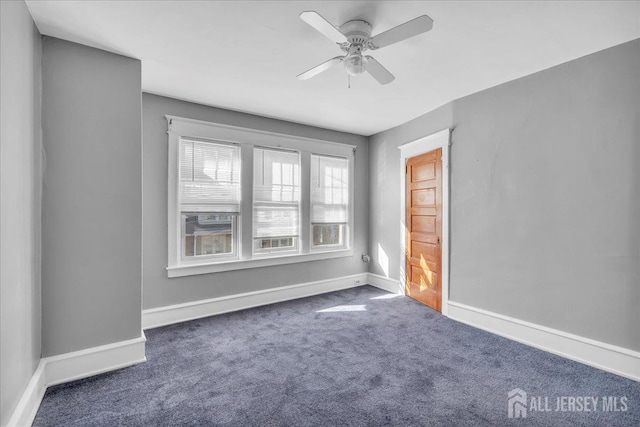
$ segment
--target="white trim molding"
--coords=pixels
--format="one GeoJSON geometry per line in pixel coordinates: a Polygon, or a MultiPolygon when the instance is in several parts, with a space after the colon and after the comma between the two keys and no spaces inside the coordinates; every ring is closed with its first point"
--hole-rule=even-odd
{"type": "Polygon", "coordinates": [[[326,150],[327,145],[331,146],[338,150],[353,150],[357,146],[346,143],[268,131],[252,128],[243,127],[170,115],[164,115],[168,122],[168,133],[173,133],[179,135],[188,135],[192,137],[210,139],[233,143],[249,143],[259,145],[263,145],[266,138],[277,146],[288,147],[292,145],[306,148],[311,151],[317,151],[322,152],[326,150]]]}
{"type": "Polygon", "coordinates": [[[133,339],[54,356],[42,358],[39,363],[8,422],[7,427],[19,427],[32,425],[47,387],[119,369],[141,363],[146,362],[145,349],[146,338],[142,332],[140,337],[133,339]]]}
{"type": "Polygon", "coordinates": [[[441,281],[442,300],[441,311],[443,315],[448,316],[449,280],[449,251],[450,239],[449,216],[450,174],[449,162],[450,156],[450,129],[448,128],[425,137],[407,143],[398,147],[401,151],[400,162],[400,210],[402,214],[400,220],[400,282],[404,284],[406,276],[405,265],[406,241],[406,227],[404,214],[406,207],[406,159],[441,148],[442,152],[442,241],[441,248],[442,252],[441,281]]]}
{"type": "Polygon", "coordinates": [[[43,359],[46,363],[46,385],[50,386],[83,378],[111,371],[146,362],[145,349],[146,338],[143,333],[140,337],[133,339],[54,356],[43,359]]]}
{"type": "Polygon", "coordinates": [[[399,294],[404,295],[404,288],[399,280],[392,279],[379,275],[371,273],[368,273],[366,283],[370,285],[394,294],[399,294]]]}
{"type": "Polygon", "coordinates": [[[167,267],[168,277],[171,278],[228,271],[269,266],[282,265],[295,263],[346,257],[351,257],[355,254],[352,248],[328,252],[321,252],[280,256],[273,256],[248,260],[234,260],[225,262],[182,265],[171,267],[167,267]]]}
{"type": "Polygon", "coordinates": [[[640,352],[635,351],[532,323],[452,301],[449,301],[449,317],[455,320],[554,354],[609,372],[640,382],[640,352]]]}
{"type": "Polygon", "coordinates": [[[396,294],[403,294],[402,286],[399,281],[370,273],[360,273],[347,276],[251,292],[167,306],[143,310],[143,317],[142,324],[144,329],[149,329],[230,312],[302,298],[329,292],[341,290],[368,284],[388,292],[396,294]]]}
{"type": "Polygon", "coordinates": [[[368,272],[336,278],[256,291],[185,303],[143,310],[142,324],[144,329],[149,329],[167,325],[250,308],[331,292],[350,288],[366,284],[368,272]]]}

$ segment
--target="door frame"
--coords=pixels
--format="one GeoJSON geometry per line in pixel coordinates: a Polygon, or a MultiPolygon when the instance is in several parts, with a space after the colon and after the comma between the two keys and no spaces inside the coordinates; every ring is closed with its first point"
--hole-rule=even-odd
{"type": "Polygon", "coordinates": [[[451,139],[450,137],[451,129],[447,128],[440,131],[404,144],[398,147],[401,153],[400,158],[400,218],[400,275],[401,287],[403,294],[406,281],[406,214],[406,159],[441,148],[442,152],[441,160],[442,164],[442,243],[441,247],[442,265],[441,287],[442,295],[441,313],[448,317],[449,283],[449,246],[450,236],[449,213],[449,164],[451,139]]]}

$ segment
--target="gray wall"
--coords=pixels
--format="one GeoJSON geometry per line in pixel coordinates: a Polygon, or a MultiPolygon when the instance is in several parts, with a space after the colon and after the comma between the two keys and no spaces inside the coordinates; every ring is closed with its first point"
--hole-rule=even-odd
{"type": "Polygon", "coordinates": [[[41,97],[41,38],[23,1],[17,2],[0,2],[0,233],[1,237],[0,260],[0,425],[5,426],[38,364],[41,355],[40,304],[40,235],[41,151],[40,111],[41,97]]]}
{"type": "Polygon", "coordinates": [[[399,171],[399,145],[447,127],[453,127],[451,155],[451,257],[450,300],[635,350],[640,350],[640,179],[640,40],[636,40],[464,98],[398,127],[373,136],[370,141],[371,185],[370,251],[374,257],[370,271],[382,274],[376,250],[379,244],[390,257],[390,277],[399,278],[399,171]]]}
{"type": "Polygon", "coordinates": [[[143,275],[144,309],[180,303],[325,279],[364,272],[368,268],[359,258],[367,249],[368,215],[367,211],[368,173],[368,150],[366,137],[348,134],[195,104],[149,94],[143,94],[143,151],[144,155],[143,182],[144,191],[143,198],[144,219],[143,224],[143,275]],[[167,196],[168,144],[166,114],[287,134],[321,139],[357,145],[355,172],[355,255],[351,257],[278,266],[168,279],[166,270],[167,262],[167,196]]]}
{"type": "Polygon", "coordinates": [[[42,339],[43,355],[48,356],[139,337],[141,329],[141,241],[142,237],[141,122],[141,61],[45,36],[43,44],[43,143],[46,155],[42,208],[42,339]]]}

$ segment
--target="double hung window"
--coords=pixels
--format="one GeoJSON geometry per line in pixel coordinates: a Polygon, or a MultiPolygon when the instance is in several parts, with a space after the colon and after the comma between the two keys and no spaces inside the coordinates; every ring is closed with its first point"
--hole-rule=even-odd
{"type": "Polygon", "coordinates": [[[169,142],[168,271],[170,277],[272,265],[352,255],[353,227],[353,173],[355,150],[353,146],[305,138],[300,138],[167,116],[169,127],[169,142]]]}
{"type": "Polygon", "coordinates": [[[240,210],[240,152],[237,146],[206,142],[181,137],[179,147],[179,200],[181,243],[181,259],[209,257],[208,258],[233,257],[237,254],[237,220],[240,210]]]}
{"type": "Polygon", "coordinates": [[[286,151],[261,148],[254,148],[253,189],[253,221],[254,253],[258,254],[286,252],[297,252],[298,248],[300,224],[300,156],[298,152],[286,151]]]}
{"type": "Polygon", "coordinates": [[[348,225],[349,199],[349,180],[348,161],[344,158],[323,156],[313,154],[311,158],[311,207],[312,247],[317,248],[343,247],[345,243],[346,230],[348,225]]]}

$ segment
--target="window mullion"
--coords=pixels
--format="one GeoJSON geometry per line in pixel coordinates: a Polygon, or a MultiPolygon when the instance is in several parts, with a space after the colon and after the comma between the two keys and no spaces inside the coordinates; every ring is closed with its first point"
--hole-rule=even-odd
{"type": "Polygon", "coordinates": [[[239,235],[238,240],[240,244],[239,253],[240,260],[248,260],[252,258],[253,238],[253,162],[253,144],[241,144],[241,213],[238,220],[239,226],[239,235]]]}
{"type": "Polygon", "coordinates": [[[311,245],[311,231],[310,198],[310,189],[311,181],[310,177],[311,169],[311,153],[302,150],[301,155],[301,184],[300,189],[301,193],[300,202],[300,229],[299,233],[301,253],[304,254],[310,253],[311,245]]]}

